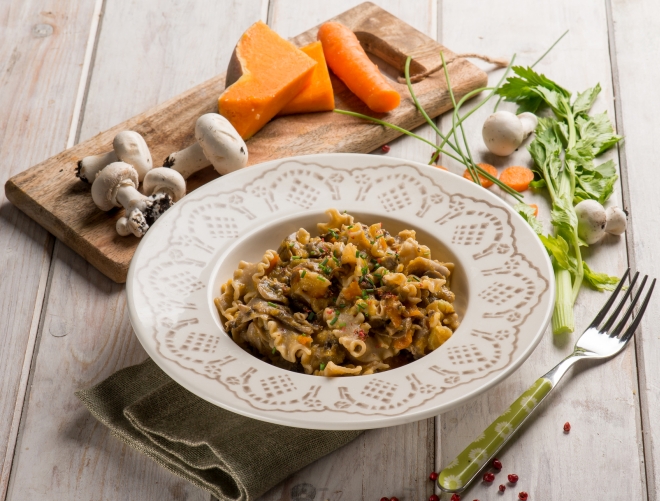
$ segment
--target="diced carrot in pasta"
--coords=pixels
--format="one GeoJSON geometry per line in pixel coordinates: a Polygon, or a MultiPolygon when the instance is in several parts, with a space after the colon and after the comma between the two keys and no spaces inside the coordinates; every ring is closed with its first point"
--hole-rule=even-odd
{"type": "MultiPolygon", "coordinates": [[[[493,177],[497,178],[498,173],[495,167],[489,164],[483,163],[476,164],[493,177]]],[[[479,179],[482,187],[487,188],[493,185],[493,182],[483,176],[483,175],[479,174],[479,179]]],[[[463,175],[463,177],[471,181],[474,181],[468,169],[466,169],[463,175]]]]}
{"type": "Polygon", "coordinates": [[[298,335],[297,338],[298,342],[306,346],[310,346],[312,342],[312,337],[310,336],[298,335]]]}
{"type": "Polygon", "coordinates": [[[392,345],[395,349],[401,350],[407,348],[412,343],[413,335],[413,330],[408,330],[405,335],[395,340],[392,345]]]}
{"type": "Polygon", "coordinates": [[[362,295],[362,290],[357,282],[353,281],[349,286],[342,290],[342,294],[348,301],[352,301],[356,297],[362,295]]]}
{"type": "Polygon", "coordinates": [[[509,187],[519,192],[527,190],[531,181],[534,179],[534,174],[532,170],[526,167],[520,166],[514,166],[504,169],[500,176],[500,180],[509,187]]]}

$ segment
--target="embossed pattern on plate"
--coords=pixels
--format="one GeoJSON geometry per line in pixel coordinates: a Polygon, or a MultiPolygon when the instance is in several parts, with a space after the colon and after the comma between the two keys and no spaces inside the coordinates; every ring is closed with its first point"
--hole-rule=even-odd
{"type": "Polygon", "coordinates": [[[131,320],[137,335],[151,357],[176,381],[212,403],[249,416],[286,425],[330,429],[373,428],[411,421],[442,412],[487,389],[511,373],[532,352],[550,319],[554,295],[553,273],[547,256],[532,230],[500,198],[452,174],[404,160],[365,155],[333,154],[291,158],[254,166],[224,177],[193,192],[167,212],[145,236],[131,264],[127,286],[131,320]],[[330,207],[402,221],[405,226],[433,235],[453,254],[467,281],[462,290],[467,302],[461,326],[444,346],[412,364],[376,375],[345,378],[322,378],[285,371],[266,364],[240,349],[222,329],[211,301],[216,294],[218,261],[235,242],[248,232],[306,212],[320,213],[330,207]]]}

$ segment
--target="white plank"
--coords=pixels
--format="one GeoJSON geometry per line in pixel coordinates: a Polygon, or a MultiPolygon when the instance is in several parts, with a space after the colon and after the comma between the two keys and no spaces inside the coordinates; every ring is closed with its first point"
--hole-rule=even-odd
{"type": "MultiPolygon", "coordinates": [[[[643,471],[639,422],[634,349],[630,348],[608,364],[580,366],[568,375],[525,428],[499,456],[505,467],[492,486],[477,482],[463,498],[493,498],[500,483],[506,483],[506,473],[517,473],[521,478],[517,486],[504,493],[508,499],[521,490],[527,491],[532,499],[592,499],[599,494],[611,499],[642,499],[646,496],[643,471]],[[569,435],[563,433],[562,426],[568,420],[574,427],[569,435]]],[[[537,68],[569,89],[578,92],[599,82],[604,89],[594,108],[597,112],[605,109],[614,117],[613,97],[605,4],[600,2],[575,2],[565,0],[556,2],[509,2],[487,3],[474,1],[444,2],[442,13],[442,42],[459,51],[483,53],[493,56],[510,56],[514,51],[520,55],[516,63],[528,65],[535,61],[556,38],[568,28],[570,33],[537,68]],[[478,12],[468,17],[465,12],[478,12]]],[[[576,307],[576,333],[554,339],[549,329],[534,353],[513,376],[481,397],[454,411],[446,413],[438,421],[438,469],[448,463],[537,378],[570,353],[575,340],[606,299],[606,295],[583,288],[576,307]]],[[[492,110],[494,102],[479,110],[468,123],[467,130],[473,150],[479,158],[500,167],[529,164],[529,154],[522,148],[510,158],[499,160],[488,154],[481,138],[481,125],[492,110]]],[[[597,270],[621,275],[627,265],[625,239],[609,238],[605,243],[590,250],[586,260],[597,270]]],[[[526,194],[526,198],[540,205],[542,219],[548,220],[549,207],[544,197],[526,194]]],[[[493,84],[499,79],[501,71],[490,76],[493,84]]],[[[516,109],[506,103],[501,109],[516,109]]],[[[445,118],[442,125],[448,130],[449,123],[445,118]]],[[[620,189],[614,197],[620,200],[620,189]]]]}
{"type": "MultiPolygon", "coordinates": [[[[10,500],[55,499],[78,500],[101,499],[174,499],[209,500],[208,494],[162,468],[151,460],[122,444],[89,415],[73,394],[75,390],[97,383],[122,367],[140,362],[146,358],[129,324],[123,287],[112,283],[64,245],[56,243],[50,289],[44,313],[29,396],[23,418],[8,494],[10,500]]],[[[80,137],[84,139],[177,94],[226,69],[233,45],[240,35],[264,10],[260,2],[227,4],[210,1],[187,2],[131,3],[108,0],[105,7],[90,86],[85,104],[80,137]]],[[[86,31],[81,41],[83,53],[86,31]]],[[[76,91],[77,81],[70,86],[76,91]]]]}
{"type": "MultiPolygon", "coordinates": [[[[94,12],[94,3],[48,0],[43,2],[13,1],[0,3],[0,153],[0,183],[4,184],[9,177],[54,154],[65,147],[75,105],[77,84],[81,77],[87,37],[94,12]]],[[[0,496],[2,500],[7,487],[38,325],[51,258],[53,238],[36,223],[24,215],[7,202],[3,190],[0,196],[0,366],[0,496]]]]}
{"type": "MultiPolygon", "coordinates": [[[[290,498],[299,484],[310,484],[317,493],[316,499],[373,501],[384,496],[396,496],[402,500],[425,500],[432,494],[432,484],[427,477],[432,468],[434,452],[434,419],[429,419],[416,423],[385,429],[368,431],[350,444],[297,473],[262,497],[263,501],[272,501],[290,498]]],[[[327,2],[322,0],[301,2],[294,0],[274,0],[271,5],[271,27],[285,37],[291,37],[358,4],[353,0],[327,2]]],[[[403,0],[382,0],[375,3],[431,37],[436,39],[437,25],[436,0],[411,2],[403,0]]],[[[427,163],[432,151],[430,147],[412,138],[402,137],[392,142],[388,155],[427,163]]],[[[415,132],[430,140],[435,140],[431,127],[421,127],[415,132]]],[[[384,154],[378,150],[375,154],[384,154]]]]}
{"type": "MultiPolygon", "coordinates": [[[[660,77],[660,70],[655,63],[660,56],[660,40],[654,31],[660,11],[658,2],[626,2],[615,0],[607,3],[610,11],[611,48],[616,65],[614,77],[615,93],[617,97],[617,118],[619,130],[625,137],[620,156],[624,168],[624,205],[629,211],[628,248],[632,267],[644,274],[660,277],[660,267],[656,256],[660,238],[660,212],[657,208],[657,187],[660,182],[660,173],[656,167],[655,149],[656,139],[653,133],[660,124],[660,104],[653,97],[652,90],[660,77]]],[[[649,499],[655,501],[660,500],[660,424],[657,417],[660,410],[660,375],[657,370],[657,364],[660,359],[660,335],[657,330],[660,314],[657,290],[636,335],[645,461],[649,499]]]]}

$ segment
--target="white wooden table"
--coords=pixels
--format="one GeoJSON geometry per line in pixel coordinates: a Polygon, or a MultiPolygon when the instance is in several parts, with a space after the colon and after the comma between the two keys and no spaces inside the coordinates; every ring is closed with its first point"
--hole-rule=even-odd
{"type": "MultiPolygon", "coordinates": [[[[146,356],[130,328],[123,285],[116,285],[7,202],[0,192],[0,500],[210,500],[210,495],[173,475],[112,437],[78,402],[73,391],[97,383],[119,369],[143,361],[146,356]]],[[[169,0],[130,2],[123,0],[1,0],[0,5],[0,182],[64,149],[224,71],[236,40],[251,23],[261,18],[284,37],[291,36],[357,4],[358,0],[169,0]]],[[[571,32],[537,68],[574,92],[599,83],[604,87],[595,109],[608,111],[627,140],[612,155],[621,166],[621,181],[615,196],[630,212],[631,226],[625,238],[610,238],[587,258],[594,268],[619,276],[627,266],[660,276],[660,262],[653,257],[660,240],[658,138],[660,107],[656,84],[660,79],[660,3],[650,0],[542,0],[485,2],[477,0],[375,0],[379,5],[456,51],[509,57],[517,51],[519,64],[530,64],[567,28],[571,32]]],[[[660,321],[660,306],[655,298],[632,345],[612,362],[573,370],[525,428],[500,455],[505,473],[516,472],[521,481],[501,495],[496,490],[504,475],[492,485],[476,484],[462,499],[514,500],[519,490],[530,492],[530,500],[597,499],[628,500],[660,500],[660,371],[660,334],[651,327],[660,321]],[[561,431],[566,420],[574,427],[568,436],[561,431]]],[[[418,423],[367,432],[356,441],[294,475],[261,498],[265,500],[312,499],[293,495],[295,485],[308,483],[316,490],[315,500],[378,500],[382,496],[397,496],[401,501],[426,500],[434,491],[427,474],[444,466],[541,374],[570,352],[576,334],[555,339],[549,331],[533,354],[517,373],[489,392],[457,410],[418,423]]],[[[389,155],[427,162],[430,148],[407,137],[393,142],[389,155]]],[[[575,312],[579,331],[604,301],[604,295],[583,289],[575,312]]],[[[493,107],[487,105],[467,123],[472,148],[485,159],[479,126],[493,107]]],[[[547,202],[539,197],[542,218],[548,219],[547,202]]],[[[529,162],[522,149],[512,163],[529,162]]],[[[501,70],[490,72],[491,82],[500,78],[501,70]]],[[[433,140],[429,127],[420,133],[433,140]]],[[[457,172],[460,166],[444,163],[457,172]]]]}

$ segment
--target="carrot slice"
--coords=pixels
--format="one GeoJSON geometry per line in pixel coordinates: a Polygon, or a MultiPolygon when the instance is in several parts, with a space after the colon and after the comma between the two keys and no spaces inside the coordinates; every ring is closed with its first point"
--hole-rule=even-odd
{"type": "Polygon", "coordinates": [[[442,170],[448,171],[449,170],[445,167],[437,164],[431,164],[434,166],[442,170]]]}
{"type": "Polygon", "coordinates": [[[531,181],[534,179],[534,174],[532,170],[526,167],[520,166],[514,166],[504,169],[500,176],[500,181],[516,191],[521,192],[527,190],[531,181]]]}
{"type": "Polygon", "coordinates": [[[387,81],[373,62],[369,59],[354,33],[348,28],[336,22],[329,22],[323,24],[319,29],[317,37],[322,44],[325,58],[329,67],[347,86],[354,93],[374,112],[387,112],[392,110],[400,104],[400,95],[387,81]]]}
{"type": "MultiPolygon", "coordinates": [[[[476,164],[495,178],[499,175],[495,167],[489,164],[483,163],[476,164]]],[[[482,187],[487,188],[493,185],[493,182],[483,176],[479,173],[479,177],[482,187]]],[[[466,169],[462,176],[470,181],[474,181],[468,169],[466,169]]]]}
{"type": "Polygon", "coordinates": [[[539,210],[537,205],[535,204],[530,204],[528,205],[534,209],[534,216],[537,217],[538,217],[538,212],[539,210]]]}

